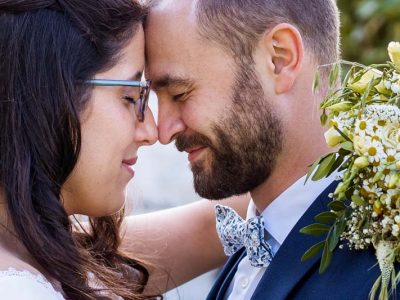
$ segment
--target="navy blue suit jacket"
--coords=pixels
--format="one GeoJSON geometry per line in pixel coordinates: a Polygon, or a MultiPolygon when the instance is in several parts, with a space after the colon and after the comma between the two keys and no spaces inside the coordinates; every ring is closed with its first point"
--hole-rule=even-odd
{"type": "MultiPolygon", "coordinates": [[[[282,245],[264,274],[250,300],[305,299],[309,300],[316,299],[338,299],[342,300],[347,299],[368,299],[368,295],[380,272],[373,249],[366,251],[351,251],[347,249],[335,249],[332,261],[326,272],[320,275],[319,270],[320,254],[305,262],[301,262],[301,257],[310,247],[323,239],[323,237],[315,237],[298,233],[302,227],[315,223],[314,218],[320,212],[327,211],[328,195],[336,188],[336,183],[332,183],[313,203],[295,226],[282,245]]],[[[228,260],[208,296],[206,300],[218,300],[222,299],[233,278],[240,260],[246,259],[244,249],[241,249],[228,260]]]]}

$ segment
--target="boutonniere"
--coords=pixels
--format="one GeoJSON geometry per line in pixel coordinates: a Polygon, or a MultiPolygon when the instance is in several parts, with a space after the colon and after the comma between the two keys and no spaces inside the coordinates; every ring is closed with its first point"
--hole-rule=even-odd
{"type": "MultiPolygon", "coordinates": [[[[395,262],[400,260],[400,89],[400,42],[391,42],[388,48],[390,59],[387,63],[366,66],[355,63],[343,61],[330,65],[331,69],[329,76],[329,89],[326,97],[321,104],[321,124],[328,127],[325,136],[327,144],[337,150],[324,156],[313,164],[306,179],[319,180],[337,170],[341,171],[340,180],[334,193],[328,196],[332,199],[328,205],[329,210],[314,217],[317,223],[302,228],[301,233],[319,236],[326,233],[326,238],[312,247],[302,256],[303,261],[322,251],[322,257],[320,263],[320,273],[325,272],[331,262],[333,250],[339,245],[339,248],[348,247],[352,250],[365,250],[374,247],[381,274],[371,288],[370,299],[375,299],[379,290],[379,299],[387,299],[400,280],[400,274],[394,267],[395,262]],[[343,65],[348,66],[349,70],[343,80],[340,80],[340,69],[343,65]]],[[[314,90],[319,89],[319,79],[321,75],[317,72],[314,82],[314,90]]]]}

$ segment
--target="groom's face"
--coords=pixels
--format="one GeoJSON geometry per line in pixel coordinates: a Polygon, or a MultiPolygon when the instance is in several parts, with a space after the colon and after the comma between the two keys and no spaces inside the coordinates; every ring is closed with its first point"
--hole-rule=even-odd
{"type": "Polygon", "coordinates": [[[281,122],[264,91],[264,87],[260,84],[259,75],[248,59],[242,59],[240,63],[219,46],[202,40],[197,32],[195,18],[189,7],[177,5],[153,9],[148,20],[146,33],[147,53],[147,77],[153,80],[153,86],[159,101],[158,125],[160,142],[165,144],[175,141],[178,150],[188,152],[188,156],[194,176],[195,189],[203,197],[211,199],[219,199],[236,194],[241,194],[253,189],[267,179],[273,170],[276,159],[282,146],[281,122]]]}

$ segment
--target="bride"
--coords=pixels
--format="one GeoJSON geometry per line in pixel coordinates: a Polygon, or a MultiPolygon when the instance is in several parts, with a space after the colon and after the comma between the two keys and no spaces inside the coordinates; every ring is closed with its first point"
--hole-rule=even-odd
{"type": "MultiPolygon", "coordinates": [[[[1,0],[0,5],[0,262],[0,299],[151,299],[159,297],[163,292],[223,263],[224,257],[214,229],[213,206],[206,201],[145,216],[122,218],[126,184],[135,175],[130,166],[135,164],[139,147],[153,144],[157,139],[157,131],[152,113],[146,105],[151,82],[142,80],[144,67],[144,40],[142,24],[147,10],[133,0],[1,0]],[[89,223],[81,226],[70,218],[77,214],[89,216],[89,223]]],[[[235,205],[245,208],[247,204],[232,200],[235,205]]]]}

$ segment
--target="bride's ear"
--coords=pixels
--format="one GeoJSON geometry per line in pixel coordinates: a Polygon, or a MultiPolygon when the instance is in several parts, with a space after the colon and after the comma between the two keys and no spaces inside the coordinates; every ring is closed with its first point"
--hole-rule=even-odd
{"type": "Polygon", "coordinates": [[[261,45],[268,54],[268,60],[267,64],[268,72],[273,77],[275,93],[280,94],[287,92],[291,89],[296,79],[299,75],[303,61],[304,51],[304,44],[300,32],[292,25],[285,23],[281,23],[273,28],[264,35],[261,42],[261,45]]]}

